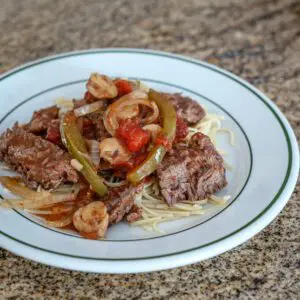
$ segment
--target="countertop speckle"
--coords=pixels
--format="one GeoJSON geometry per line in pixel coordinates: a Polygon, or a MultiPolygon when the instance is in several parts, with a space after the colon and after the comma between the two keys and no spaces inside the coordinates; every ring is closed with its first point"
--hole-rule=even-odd
{"type": "MultiPolygon", "coordinates": [[[[296,0],[248,0],[211,0],[170,0],[166,1],[152,0],[135,1],[125,0],[85,0],[60,0],[0,0],[0,73],[22,63],[52,54],[81,49],[109,47],[126,47],[149,48],[183,54],[215,64],[232,72],[247,80],[269,96],[280,108],[292,125],[299,140],[300,136],[300,3],[296,0]]],[[[300,239],[299,235],[300,195],[298,185],[284,210],[268,227],[245,244],[215,258],[196,264],[171,270],[137,275],[107,275],[91,274],[62,270],[32,262],[16,256],[3,249],[0,250],[0,299],[300,299],[300,239]]]]}

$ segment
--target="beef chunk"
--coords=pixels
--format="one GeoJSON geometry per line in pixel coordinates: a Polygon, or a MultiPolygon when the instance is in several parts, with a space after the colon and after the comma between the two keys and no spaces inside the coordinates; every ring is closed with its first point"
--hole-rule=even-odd
{"type": "Polygon", "coordinates": [[[210,140],[205,134],[197,133],[192,138],[189,145],[183,144],[178,145],[169,152],[168,152],[160,165],[158,166],[157,173],[162,194],[168,204],[173,205],[178,202],[186,200],[195,200],[204,199],[209,196],[225,187],[227,183],[225,176],[225,170],[222,157],[219,154],[210,140]]]}
{"type": "Polygon", "coordinates": [[[167,94],[169,98],[168,98],[172,103],[174,106],[178,116],[182,118],[188,125],[193,125],[197,123],[205,116],[205,112],[201,105],[199,104],[195,101],[188,97],[185,97],[178,93],[174,94],[167,94]]]}
{"type": "Polygon", "coordinates": [[[57,146],[40,137],[30,133],[16,125],[12,129],[8,129],[0,138],[0,160],[5,162],[12,168],[21,174],[26,185],[32,188],[36,188],[40,185],[45,189],[50,189],[58,187],[62,183],[71,182],[73,183],[78,181],[78,175],[72,167],[70,163],[71,159],[68,153],[64,151],[57,146]]]}
{"type": "Polygon", "coordinates": [[[37,134],[42,134],[46,132],[48,128],[51,121],[55,119],[58,119],[59,109],[56,105],[37,111],[35,111],[30,122],[28,126],[28,130],[32,133],[37,134]]]}
{"type": "Polygon", "coordinates": [[[60,121],[59,119],[55,119],[50,122],[48,127],[47,129],[47,133],[45,138],[49,141],[60,146],[60,147],[64,146],[62,144],[60,130],[60,121]]]}
{"type": "Polygon", "coordinates": [[[142,187],[141,183],[140,185],[136,186],[125,186],[118,188],[111,189],[108,196],[107,195],[107,200],[105,201],[110,218],[109,217],[109,222],[110,224],[114,224],[124,219],[125,216],[130,213],[134,206],[134,203],[135,195],[141,191],[142,187]]]}
{"type": "Polygon", "coordinates": [[[136,205],[133,205],[131,209],[127,215],[126,214],[126,219],[128,223],[132,223],[139,220],[141,218],[142,214],[142,209],[136,205]]]}
{"type": "Polygon", "coordinates": [[[109,133],[105,128],[103,121],[103,113],[99,112],[95,112],[86,116],[80,117],[77,120],[77,124],[83,136],[88,139],[93,140],[102,141],[104,138],[111,137],[109,133]]]}

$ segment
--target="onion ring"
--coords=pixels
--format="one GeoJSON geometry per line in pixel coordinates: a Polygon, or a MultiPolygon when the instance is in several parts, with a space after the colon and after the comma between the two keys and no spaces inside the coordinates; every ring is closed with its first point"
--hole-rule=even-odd
{"type": "Polygon", "coordinates": [[[159,115],[159,111],[157,106],[154,102],[150,102],[146,93],[139,91],[134,91],[122,97],[118,100],[112,104],[106,109],[103,120],[106,129],[113,137],[116,130],[119,126],[118,119],[118,112],[123,110],[124,107],[136,105],[144,105],[149,107],[153,110],[153,114],[149,117],[144,120],[147,124],[153,122],[157,119],[159,115]]]}

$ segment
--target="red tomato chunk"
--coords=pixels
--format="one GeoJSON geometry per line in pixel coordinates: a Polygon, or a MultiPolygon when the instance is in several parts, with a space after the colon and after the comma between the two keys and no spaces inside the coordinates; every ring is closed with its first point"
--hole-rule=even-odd
{"type": "Polygon", "coordinates": [[[130,152],[137,152],[143,147],[149,143],[151,137],[150,133],[146,131],[141,128],[137,121],[129,120],[131,119],[127,119],[120,122],[120,125],[116,132],[116,136],[122,140],[125,144],[127,148],[130,152]]]}
{"type": "Polygon", "coordinates": [[[124,80],[117,80],[114,82],[117,87],[118,91],[118,96],[122,96],[127,94],[131,92],[132,92],[132,87],[130,83],[128,81],[124,80]]]}

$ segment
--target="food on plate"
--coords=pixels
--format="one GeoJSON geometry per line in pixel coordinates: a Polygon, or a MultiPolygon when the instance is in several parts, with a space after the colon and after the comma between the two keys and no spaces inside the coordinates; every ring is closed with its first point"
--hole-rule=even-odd
{"type": "Polygon", "coordinates": [[[227,186],[225,166],[221,153],[216,147],[216,135],[218,131],[229,132],[233,144],[234,138],[231,132],[221,127],[222,116],[207,113],[203,107],[194,100],[178,93],[172,94],[164,93],[150,89],[139,81],[111,78],[102,74],[93,73],[86,84],[87,90],[82,99],[75,100],[58,99],[56,105],[36,111],[28,124],[14,124],[11,129],[7,129],[0,137],[0,159],[6,167],[18,173],[16,177],[0,176],[0,183],[15,197],[7,197],[0,202],[0,207],[21,209],[43,219],[49,226],[77,231],[81,236],[91,239],[104,238],[110,227],[123,220],[134,226],[140,226],[144,229],[162,232],[157,225],[164,222],[206,213],[205,205],[209,202],[221,204],[228,200],[229,196],[219,197],[214,194],[227,186]]]}

